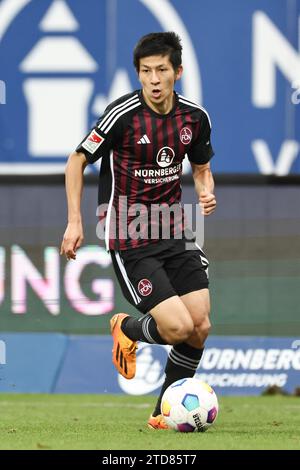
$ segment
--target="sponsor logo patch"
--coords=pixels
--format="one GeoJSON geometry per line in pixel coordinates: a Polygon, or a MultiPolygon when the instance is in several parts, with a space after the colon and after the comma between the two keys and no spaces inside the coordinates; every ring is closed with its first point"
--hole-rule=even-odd
{"type": "Polygon", "coordinates": [[[138,289],[139,293],[143,296],[147,296],[151,294],[153,289],[152,284],[148,279],[143,279],[139,281],[138,285],[138,289]]]}
{"type": "Polygon", "coordinates": [[[167,167],[171,165],[174,158],[175,154],[174,150],[171,148],[166,146],[160,149],[157,155],[157,162],[159,166],[163,168],[167,167]]]}
{"type": "Polygon", "coordinates": [[[94,129],[89,135],[85,141],[83,142],[82,147],[86,149],[89,153],[94,154],[95,152],[103,142],[105,139],[98,134],[94,129]]]}
{"type": "Polygon", "coordinates": [[[181,142],[185,145],[187,145],[191,142],[192,138],[192,132],[189,128],[185,127],[181,129],[180,134],[180,138],[181,142]]]}

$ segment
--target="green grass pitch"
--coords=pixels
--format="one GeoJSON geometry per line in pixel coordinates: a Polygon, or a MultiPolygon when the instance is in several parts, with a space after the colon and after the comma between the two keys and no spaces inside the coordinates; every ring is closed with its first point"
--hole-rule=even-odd
{"type": "Polygon", "coordinates": [[[146,422],[155,402],[155,397],[151,396],[138,397],[110,395],[58,395],[0,394],[0,449],[75,449],[136,450],[140,449],[149,450],[153,449],[157,450],[246,449],[300,449],[300,398],[280,396],[242,397],[219,397],[220,406],[219,415],[214,426],[205,433],[192,433],[184,434],[169,430],[154,431],[146,428],[146,422]]]}

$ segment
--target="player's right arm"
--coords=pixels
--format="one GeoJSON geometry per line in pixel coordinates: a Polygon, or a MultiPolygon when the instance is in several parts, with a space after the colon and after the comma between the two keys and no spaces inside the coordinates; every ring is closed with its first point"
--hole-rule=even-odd
{"type": "Polygon", "coordinates": [[[81,198],[83,187],[83,173],[88,162],[84,153],[75,151],[69,156],[65,171],[65,183],[68,208],[68,223],[64,234],[60,252],[61,255],[65,255],[69,259],[76,259],[76,250],[81,246],[83,239],[83,230],[81,214],[81,198]]]}
{"type": "Polygon", "coordinates": [[[81,197],[83,186],[83,173],[87,164],[92,164],[104,156],[108,155],[121,132],[122,126],[119,122],[119,118],[124,115],[124,107],[131,110],[133,103],[135,107],[140,105],[138,97],[136,93],[132,93],[122,97],[109,105],[94,127],[90,130],[76,149],[69,157],[65,172],[66,179],[65,183],[67,196],[68,208],[68,224],[62,241],[60,253],[70,259],[76,259],[76,250],[81,246],[83,239],[83,233],[81,213],[80,207],[81,203],[81,197]]]}

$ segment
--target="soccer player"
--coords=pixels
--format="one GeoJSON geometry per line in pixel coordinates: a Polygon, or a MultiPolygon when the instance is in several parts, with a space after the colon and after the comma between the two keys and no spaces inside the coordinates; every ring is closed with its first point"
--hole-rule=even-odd
{"type": "Polygon", "coordinates": [[[61,254],[65,254],[68,259],[74,259],[83,239],[80,203],[83,184],[83,172],[86,165],[101,159],[99,194],[100,216],[105,215],[105,241],[111,256],[116,275],[126,299],[144,315],[138,319],[123,313],[115,314],[110,321],[113,338],[113,362],[120,374],[129,379],[135,377],[137,341],[155,344],[172,344],[165,369],[165,380],[154,411],[148,420],[148,426],[155,429],[165,429],[166,425],[161,417],[160,406],[162,394],[169,385],[180,378],[193,377],[201,359],[205,342],[210,328],[209,312],[210,308],[207,271],[208,262],[204,253],[195,242],[188,248],[181,207],[181,176],[183,160],[186,154],[190,162],[201,211],[206,216],[210,215],[216,207],[214,184],[209,162],[213,152],[210,140],[211,128],[209,116],[205,109],[173,91],[175,83],[181,77],[183,70],[181,58],[182,48],[179,37],[174,32],[150,33],[141,38],[134,50],[134,63],[142,88],[120,98],[109,105],[95,126],[70,156],[66,168],[66,188],[68,204],[68,222],[61,248],[61,254]],[[171,211],[161,212],[158,218],[154,217],[162,207],[171,211]],[[170,231],[165,237],[166,225],[170,231]],[[138,221],[133,217],[139,213],[138,221]]]}

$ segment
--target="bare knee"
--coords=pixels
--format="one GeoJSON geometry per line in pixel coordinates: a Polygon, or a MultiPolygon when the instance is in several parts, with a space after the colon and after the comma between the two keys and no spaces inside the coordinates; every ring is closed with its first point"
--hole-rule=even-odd
{"type": "Polygon", "coordinates": [[[197,323],[194,327],[194,330],[198,336],[199,336],[206,339],[208,336],[211,328],[211,324],[208,315],[203,321],[198,324],[197,323]]]}
{"type": "Polygon", "coordinates": [[[195,325],[192,333],[186,342],[192,346],[196,348],[203,348],[206,340],[209,334],[211,328],[211,324],[208,317],[203,320],[203,321],[196,324],[195,325]]]}
{"type": "Polygon", "coordinates": [[[186,319],[183,321],[177,322],[176,324],[172,324],[168,329],[169,330],[162,331],[161,333],[168,344],[175,344],[180,343],[185,341],[190,337],[194,330],[194,325],[192,319],[186,319]]]}

